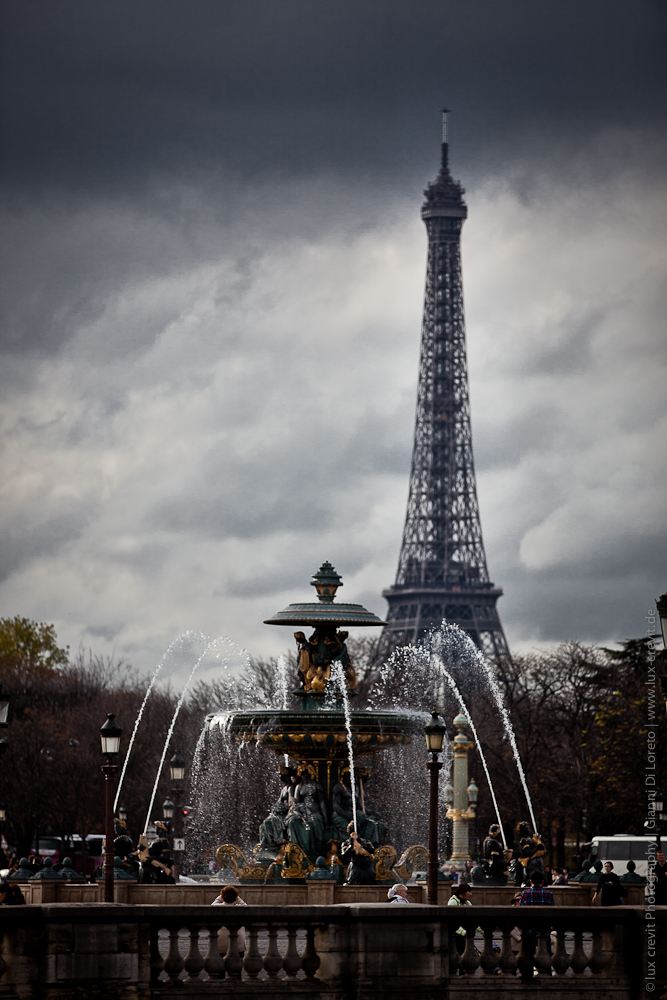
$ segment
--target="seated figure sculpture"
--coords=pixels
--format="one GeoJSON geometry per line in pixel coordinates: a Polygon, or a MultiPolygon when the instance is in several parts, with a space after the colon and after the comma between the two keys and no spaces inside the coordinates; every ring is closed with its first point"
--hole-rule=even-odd
{"type": "Polygon", "coordinates": [[[260,840],[256,850],[256,860],[268,860],[275,861],[285,839],[286,835],[286,818],[290,808],[294,801],[294,791],[296,779],[296,774],[291,768],[281,767],[281,780],[283,784],[278,800],[272,805],[270,813],[260,826],[260,840]]]}
{"type": "Polygon", "coordinates": [[[293,801],[285,820],[285,826],[289,840],[299,846],[313,862],[323,852],[323,840],[326,822],[326,802],[322,788],[315,780],[314,768],[308,767],[303,769],[299,783],[295,787],[293,801]]]}
{"type": "MultiPolygon", "coordinates": [[[[347,835],[349,822],[353,819],[351,784],[349,770],[342,775],[342,781],[334,785],[332,796],[333,813],[332,820],[332,825],[336,839],[343,841],[347,835]]],[[[360,836],[370,841],[376,848],[384,843],[386,835],[386,826],[373,810],[362,811],[360,797],[357,792],[356,797],[357,827],[360,836]]]]}

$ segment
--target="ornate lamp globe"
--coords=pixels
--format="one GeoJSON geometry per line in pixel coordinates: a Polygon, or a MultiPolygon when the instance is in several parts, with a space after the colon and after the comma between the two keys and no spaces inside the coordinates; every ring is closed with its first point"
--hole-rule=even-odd
{"type": "Polygon", "coordinates": [[[127,821],[127,816],[128,816],[126,807],[121,805],[118,809],[118,817],[121,822],[126,823],[127,821]]]}
{"type": "Polygon", "coordinates": [[[464,713],[460,712],[453,720],[453,724],[459,729],[461,729],[469,725],[468,720],[464,713]]]}
{"type": "Polygon", "coordinates": [[[174,805],[172,801],[167,798],[163,803],[162,807],[163,815],[164,820],[171,820],[174,815],[174,805]]]}
{"type": "Polygon", "coordinates": [[[180,781],[184,780],[185,774],[185,760],[176,752],[171,759],[169,763],[171,780],[174,781],[180,781]]]}
{"type": "Polygon", "coordinates": [[[111,756],[119,753],[122,732],[122,728],[117,722],[113,713],[109,713],[106,721],[100,729],[101,747],[101,752],[107,756],[111,756]]]}
{"type": "Polygon", "coordinates": [[[472,778],[467,788],[468,800],[470,804],[476,804],[478,799],[478,787],[472,778]]]}
{"type": "Polygon", "coordinates": [[[326,603],[333,603],[337,589],[343,585],[341,576],[337,573],[332,565],[326,560],[314,575],[310,585],[315,586],[318,596],[319,601],[326,603]]]}
{"type": "Polygon", "coordinates": [[[446,734],[446,727],[435,710],[433,710],[430,721],[424,728],[427,750],[432,753],[439,753],[442,749],[444,738],[446,734]]]}

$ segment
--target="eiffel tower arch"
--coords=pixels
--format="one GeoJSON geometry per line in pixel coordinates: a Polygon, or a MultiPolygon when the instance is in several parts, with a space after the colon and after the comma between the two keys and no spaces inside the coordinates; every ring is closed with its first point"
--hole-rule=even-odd
{"type": "Polygon", "coordinates": [[[471,429],[460,248],[461,229],[467,214],[463,186],[453,179],[449,168],[448,111],[444,110],[440,173],[426,188],[421,214],[427,229],[428,249],[415,428],[407,510],[395,585],[382,592],[389,605],[383,638],[394,646],[417,641],[445,619],[460,626],[486,655],[500,660],[510,655],[496,605],[503,591],[490,581],[484,547],[477,495],[471,429]]]}

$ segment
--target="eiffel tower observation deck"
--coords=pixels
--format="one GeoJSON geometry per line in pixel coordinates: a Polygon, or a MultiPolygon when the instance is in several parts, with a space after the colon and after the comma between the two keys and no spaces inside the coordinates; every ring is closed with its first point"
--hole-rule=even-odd
{"type": "Polygon", "coordinates": [[[463,628],[486,655],[500,659],[510,654],[495,604],[503,592],[490,581],[483,541],[475,478],[470,415],[460,248],[461,229],[467,214],[463,187],[449,173],[448,111],[444,109],[440,172],[436,180],[427,186],[421,212],[429,237],[415,430],[407,511],[395,585],[382,592],[389,604],[384,638],[396,646],[417,641],[445,619],[463,628]]]}

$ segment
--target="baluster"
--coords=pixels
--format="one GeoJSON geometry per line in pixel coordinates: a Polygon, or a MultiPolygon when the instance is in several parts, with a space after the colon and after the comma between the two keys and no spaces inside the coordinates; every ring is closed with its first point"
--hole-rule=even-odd
{"type": "Polygon", "coordinates": [[[570,956],[567,954],[565,946],[565,929],[557,928],[557,945],[553,956],[552,965],[558,975],[564,975],[570,964],[570,956]]]}
{"type": "Polygon", "coordinates": [[[515,956],[511,946],[511,933],[512,927],[504,923],[501,928],[502,932],[502,944],[498,964],[504,973],[515,973],[517,964],[515,956]]]}
{"type": "Polygon", "coordinates": [[[180,953],[179,942],[179,927],[173,927],[169,929],[169,951],[164,966],[165,970],[169,976],[172,983],[176,983],[184,967],[184,963],[180,953]]]}
{"type": "Polygon", "coordinates": [[[517,966],[520,972],[522,979],[526,980],[532,978],[533,972],[533,957],[530,953],[531,937],[528,932],[529,928],[521,926],[521,942],[519,952],[517,956],[517,966]]]}
{"type": "Polygon", "coordinates": [[[258,928],[254,925],[247,928],[249,943],[246,952],[243,964],[246,972],[251,978],[255,978],[264,966],[264,961],[262,956],[259,951],[257,942],[258,932],[258,928]]]}
{"type": "Polygon", "coordinates": [[[549,927],[539,927],[537,931],[537,945],[534,959],[534,963],[538,971],[541,976],[551,976],[551,957],[548,950],[547,942],[547,938],[550,933],[549,927]]]}
{"type": "Polygon", "coordinates": [[[302,959],[302,967],[305,973],[308,978],[313,978],[321,964],[321,960],[317,953],[315,948],[314,937],[315,932],[313,926],[307,926],[307,934],[306,945],[302,959]]]}
{"type": "Polygon", "coordinates": [[[228,975],[240,978],[243,967],[243,961],[239,953],[238,946],[238,934],[239,930],[238,926],[228,927],[229,939],[229,946],[224,961],[225,970],[228,975]]]}
{"type": "Polygon", "coordinates": [[[456,944],[457,938],[456,930],[452,924],[449,924],[447,929],[449,941],[449,971],[450,975],[454,974],[461,966],[461,956],[458,951],[456,944]]]}
{"type": "Polygon", "coordinates": [[[499,964],[498,958],[493,949],[493,925],[488,925],[484,927],[484,945],[480,960],[480,964],[483,971],[486,975],[492,975],[495,969],[499,964]]]}
{"type": "Polygon", "coordinates": [[[604,969],[607,963],[607,957],[602,946],[602,931],[598,929],[592,931],[592,949],[589,957],[588,968],[595,974],[600,974],[604,969]]]}
{"type": "Polygon", "coordinates": [[[269,925],[268,932],[268,947],[264,959],[264,968],[270,977],[275,977],[283,966],[283,958],[278,949],[277,942],[277,927],[274,925],[269,925]]]}
{"type": "Polygon", "coordinates": [[[588,965],[588,957],[585,952],[583,946],[583,932],[579,929],[575,929],[574,934],[574,948],[570,960],[570,966],[576,975],[582,975],[588,965]]]}
{"type": "Polygon", "coordinates": [[[159,926],[155,924],[151,927],[151,949],[150,956],[151,982],[156,983],[165,967],[165,961],[159,949],[159,926]]]}
{"type": "Polygon", "coordinates": [[[204,966],[208,979],[224,978],[225,974],[224,967],[224,960],[219,951],[217,939],[218,926],[214,925],[209,925],[208,929],[209,933],[209,948],[204,960],[204,966]]]}
{"type": "Polygon", "coordinates": [[[296,976],[297,972],[301,969],[301,957],[298,952],[296,939],[297,937],[297,926],[288,926],[288,943],[283,962],[283,968],[287,976],[291,978],[296,976]]]}
{"type": "Polygon", "coordinates": [[[476,928],[468,924],[464,924],[466,932],[466,942],[464,951],[461,960],[461,967],[465,972],[472,973],[479,967],[480,960],[475,947],[474,942],[476,928]]]}
{"type": "Polygon", "coordinates": [[[188,975],[188,980],[193,980],[197,979],[204,968],[204,960],[199,950],[199,925],[195,925],[190,927],[190,942],[189,949],[184,960],[184,967],[188,975]]]}

